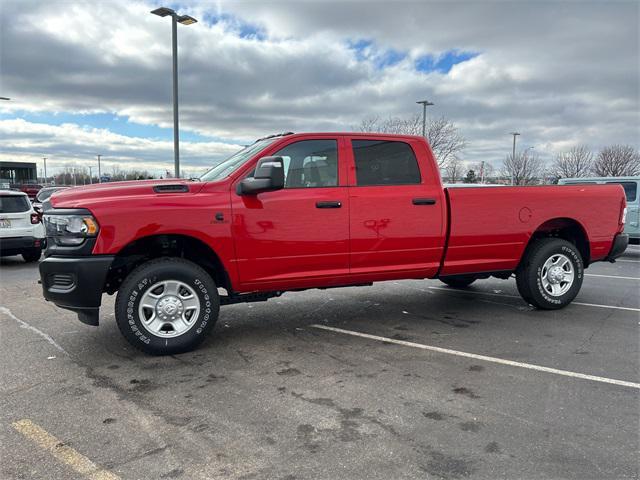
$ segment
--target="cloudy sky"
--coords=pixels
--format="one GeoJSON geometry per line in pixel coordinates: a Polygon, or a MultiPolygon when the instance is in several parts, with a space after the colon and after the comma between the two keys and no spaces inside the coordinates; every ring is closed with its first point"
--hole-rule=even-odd
{"type": "MultiPolygon", "coordinates": [[[[533,146],[540,156],[549,160],[558,152],[583,142],[594,149],[613,143],[640,145],[640,1],[525,1],[376,2],[184,1],[163,4],[199,19],[193,26],[179,26],[181,153],[184,170],[198,173],[259,136],[282,131],[351,131],[366,117],[408,116],[420,111],[417,100],[428,99],[435,103],[428,114],[447,117],[458,126],[469,143],[461,158],[470,163],[486,160],[498,166],[511,147],[510,131],[519,130],[521,147],[533,146]]],[[[12,100],[0,102],[0,160],[39,161],[48,156],[48,168],[91,165],[100,152],[108,170],[114,165],[148,169],[156,174],[172,167],[172,133],[170,21],[148,13],[162,4],[130,0],[70,1],[0,0],[0,95],[12,100]]]]}

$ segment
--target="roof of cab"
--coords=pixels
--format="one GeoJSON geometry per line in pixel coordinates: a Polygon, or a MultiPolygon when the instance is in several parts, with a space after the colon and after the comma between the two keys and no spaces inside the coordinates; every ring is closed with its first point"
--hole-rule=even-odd
{"type": "Polygon", "coordinates": [[[302,132],[298,133],[288,132],[278,134],[270,135],[257,139],[255,142],[273,138],[294,138],[316,136],[339,136],[356,137],[379,138],[417,139],[423,139],[425,138],[419,135],[400,134],[396,134],[377,132],[302,132]]]}

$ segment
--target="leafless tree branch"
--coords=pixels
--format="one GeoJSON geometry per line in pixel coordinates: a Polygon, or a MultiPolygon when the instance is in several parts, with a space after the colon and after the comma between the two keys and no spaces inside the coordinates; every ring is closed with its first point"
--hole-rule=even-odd
{"type": "Polygon", "coordinates": [[[593,174],[604,177],[613,176],[631,176],[640,174],[640,155],[636,149],[629,145],[614,145],[603,148],[599,153],[593,165],[593,174]]]}
{"type": "Polygon", "coordinates": [[[557,155],[552,166],[552,170],[555,177],[560,178],[566,178],[585,177],[589,175],[593,166],[593,154],[587,146],[582,145],[574,147],[567,152],[563,152],[557,155]]]}

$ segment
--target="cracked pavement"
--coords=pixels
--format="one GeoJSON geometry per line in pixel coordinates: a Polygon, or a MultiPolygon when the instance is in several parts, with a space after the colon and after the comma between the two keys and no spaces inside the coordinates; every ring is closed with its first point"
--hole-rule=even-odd
{"type": "MultiPolygon", "coordinates": [[[[0,261],[0,316],[2,379],[0,386],[0,476],[4,479],[86,478],[13,429],[11,423],[27,418],[96,464],[123,479],[171,478],[290,479],[484,479],[507,478],[540,479],[638,479],[639,390],[486,362],[311,328],[313,323],[399,340],[632,382],[639,382],[639,280],[587,276],[576,301],[597,306],[576,305],[554,312],[534,311],[518,298],[514,280],[478,280],[465,294],[433,281],[387,282],[365,287],[291,293],[264,303],[225,306],[211,337],[196,351],[176,356],[151,357],[132,349],[119,334],[113,318],[114,297],[104,296],[99,329],[83,325],[72,314],[42,300],[36,265],[25,265],[18,256],[0,261]],[[637,310],[606,309],[609,305],[637,310]]],[[[640,248],[631,248],[617,264],[595,264],[585,273],[621,277],[640,278],[640,248]]]]}

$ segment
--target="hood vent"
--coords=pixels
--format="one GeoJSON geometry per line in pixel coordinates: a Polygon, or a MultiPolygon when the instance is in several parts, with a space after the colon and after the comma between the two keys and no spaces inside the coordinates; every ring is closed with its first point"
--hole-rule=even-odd
{"type": "Polygon", "coordinates": [[[159,193],[185,193],[189,192],[188,186],[183,184],[169,184],[167,185],[157,185],[153,187],[154,192],[159,193]]]}

